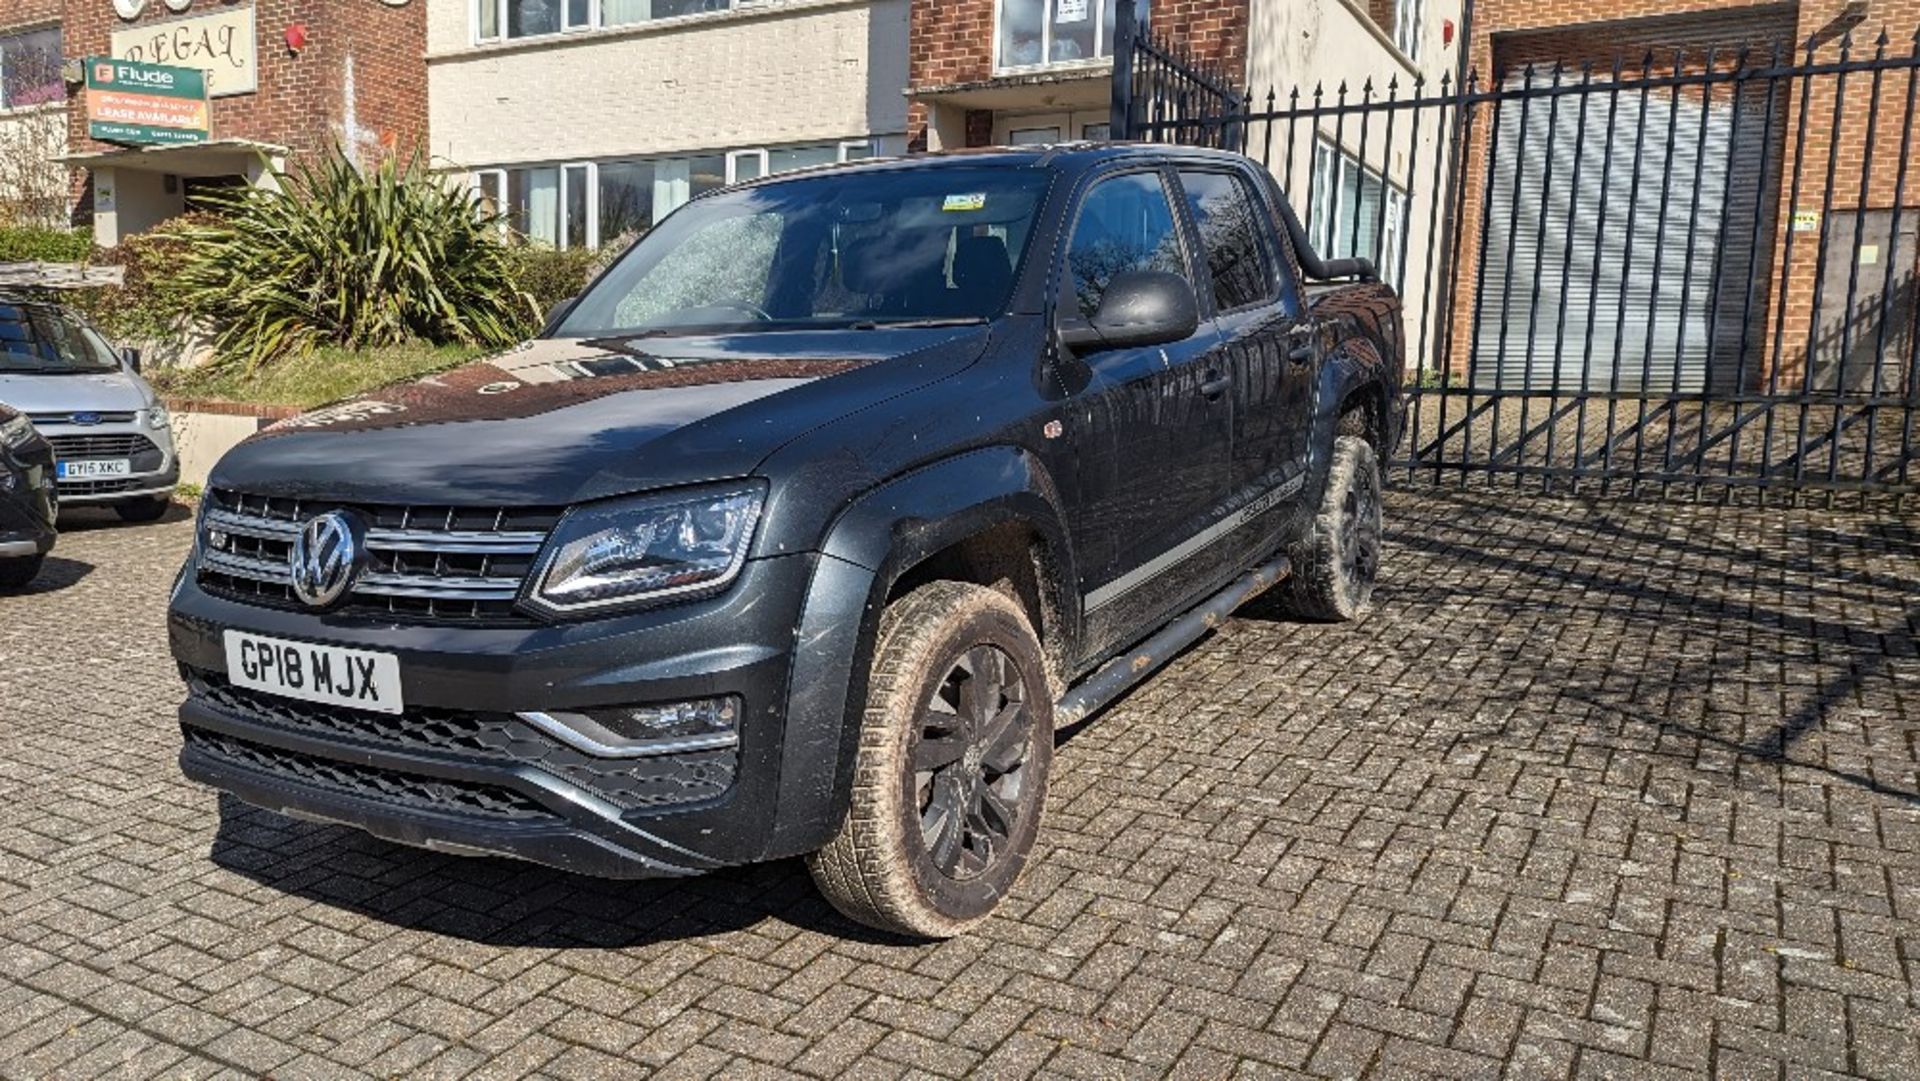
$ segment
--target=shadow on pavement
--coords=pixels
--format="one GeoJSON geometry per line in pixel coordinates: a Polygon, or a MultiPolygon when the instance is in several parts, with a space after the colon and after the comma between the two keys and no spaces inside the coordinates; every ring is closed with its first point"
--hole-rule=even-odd
{"type": "Polygon", "coordinates": [[[499,947],[624,949],[739,930],[774,919],[811,931],[876,945],[911,946],[917,942],[870,929],[843,918],[816,892],[799,858],[727,869],[698,877],[623,881],[592,878],[502,858],[465,858],[393,844],[347,827],[302,822],[253,807],[222,792],[210,858],[218,865],[268,888],[398,926],[499,947]]]}
{"type": "Polygon", "coordinates": [[[74,586],[94,571],[96,566],[88,562],[64,558],[56,554],[49,554],[38,575],[25,587],[11,595],[16,596],[28,596],[53,593],[74,586]]]}
{"type": "Polygon", "coordinates": [[[141,530],[155,526],[171,524],[191,519],[195,513],[192,507],[177,502],[170,504],[163,517],[150,522],[127,522],[109,507],[87,506],[63,506],[57,526],[62,533],[76,533],[107,529],[141,530]]]}

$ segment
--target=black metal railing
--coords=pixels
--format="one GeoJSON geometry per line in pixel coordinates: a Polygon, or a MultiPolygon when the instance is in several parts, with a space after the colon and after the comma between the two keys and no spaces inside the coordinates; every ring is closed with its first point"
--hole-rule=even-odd
{"type": "Polygon", "coordinates": [[[1885,33],[1863,49],[1851,37],[1796,46],[1648,53],[1612,62],[1513,67],[1485,80],[1478,74],[1296,89],[1232,102],[1225,82],[1199,89],[1172,45],[1143,38],[1116,58],[1116,127],[1137,139],[1225,147],[1250,153],[1280,178],[1322,256],[1368,256],[1404,296],[1408,349],[1409,428],[1393,463],[1406,477],[1583,491],[1669,494],[1808,492],[1909,495],[1920,491],[1920,285],[1920,208],[1912,197],[1920,34],[1896,49],[1885,33]]]}

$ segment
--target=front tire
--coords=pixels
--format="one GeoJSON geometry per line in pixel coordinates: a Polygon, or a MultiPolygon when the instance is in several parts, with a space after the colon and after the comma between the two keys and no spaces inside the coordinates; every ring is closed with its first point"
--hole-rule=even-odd
{"type": "Polygon", "coordinates": [[[1292,570],[1286,591],[1282,595],[1286,611],[1299,618],[1322,622],[1346,622],[1360,617],[1369,607],[1379,567],[1382,530],[1382,488],[1376,457],[1370,444],[1360,436],[1343,435],[1336,438],[1323,500],[1302,541],[1291,552],[1292,570]]]}
{"type": "Polygon", "coordinates": [[[147,523],[157,521],[165,515],[170,507],[170,500],[165,497],[148,497],[115,504],[113,509],[123,521],[134,523],[147,523]]]}
{"type": "Polygon", "coordinates": [[[45,558],[42,554],[35,556],[0,560],[0,589],[13,590],[24,588],[36,578],[42,568],[45,558]]]}
{"type": "Polygon", "coordinates": [[[1039,641],[1021,608],[998,591],[975,585],[942,581],[922,586],[890,605],[881,619],[861,727],[850,805],[836,838],[806,860],[817,886],[842,914],[878,929],[931,938],[955,937],[983,921],[1013,888],[1037,836],[1053,749],[1052,708],[1039,641]]]}

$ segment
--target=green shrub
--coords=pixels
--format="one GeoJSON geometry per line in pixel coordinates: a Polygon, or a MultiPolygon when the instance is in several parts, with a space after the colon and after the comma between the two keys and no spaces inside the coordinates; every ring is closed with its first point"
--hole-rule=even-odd
{"type": "Polygon", "coordinates": [[[18,226],[0,227],[0,262],[36,261],[66,263],[87,263],[94,250],[91,229],[73,230],[18,226]]]}
{"type": "Polygon", "coordinates": [[[178,231],[191,247],[178,276],[185,307],[208,328],[219,360],[242,363],[250,370],[280,357],[306,354],[325,344],[354,349],[419,342],[503,347],[519,339],[539,314],[531,298],[514,283],[512,254],[498,236],[498,217],[478,211],[467,194],[429,174],[417,158],[403,167],[390,160],[364,174],[337,150],[291,174],[280,174],[278,189],[239,189],[210,196],[205,204],[219,216],[178,231]]]}
{"type": "Polygon", "coordinates": [[[520,289],[531,297],[536,308],[543,316],[554,304],[577,295],[591,275],[598,270],[599,252],[577,248],[561,250],[531,243],[516,245],[513,250],[514,280],[520,289]]]}
{"type": "MultiPolygon", "coordinates": [[[[178,279],[179,268],[191,257],[191,247],[183,232],[215,223],[218,219],[201,211],[168,219],[150,231],[125,238],[118,247],[98,250],[92,260],[96,265],[119,266],[125,270],[122,286],[74,290],[64,299],[86,313],[106,334],[120,342],[174,341],[186,335],[188,322],[178,279]]],[[[165,363],[164,355],[152,359],[165,363]]]]}

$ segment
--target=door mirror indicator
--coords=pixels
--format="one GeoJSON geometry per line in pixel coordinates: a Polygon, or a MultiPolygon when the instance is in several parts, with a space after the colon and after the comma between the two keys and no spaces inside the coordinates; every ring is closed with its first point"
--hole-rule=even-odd
{"type": "Polygon", "coordinates": [[[126,367],[133,372],[140,373],[142,365],[142,358],[140,350],[130,347],[121,349],[121,358],[126,367]]]}
{"type": "Polygon", "coordinates": [[[1133,348],[1167,344],[1193,336],[1199,326],[1198,300],[1190,283],[1180,275],[1162,271],[1126,271],[1115,276],[1107,286],[1098,309],[1089,320],[1071,319],[1063,321],[1059,329],[1061,344],[1078,355],[1110,349],[1133,348]]]}

